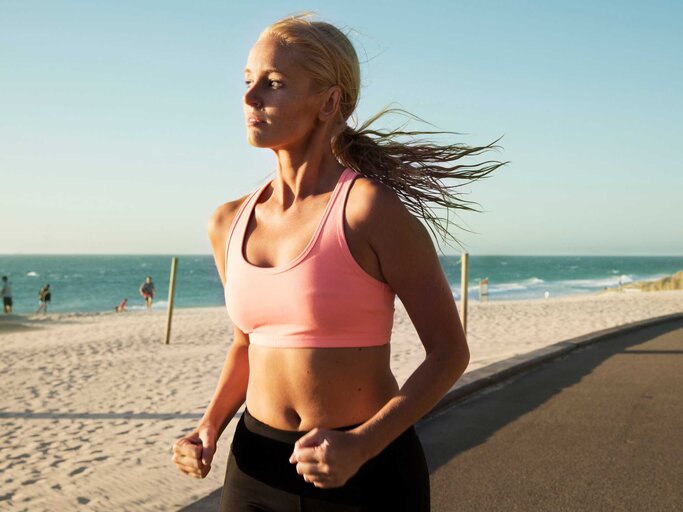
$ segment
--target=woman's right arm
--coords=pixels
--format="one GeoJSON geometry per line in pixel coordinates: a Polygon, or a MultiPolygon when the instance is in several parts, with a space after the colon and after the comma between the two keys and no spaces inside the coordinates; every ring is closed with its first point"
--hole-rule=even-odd
{"type": "Polygon", "coordinates": [[[199,426],[207,426],[215,432],[215,440],[217,441],[237,411],[246,400],[246,393],[249,374],[248,349],[249,342],[247,335],[235,326],[233,341],[229,349],[212,399],[199,423],[199,426]]]}
{"type": "MultiPolygon", "coordinates": [[[[175,441],[172,448],[172,460],[181,471],[196,478],[205,478],[211,468],[211,464],[218,440],[231,419],[245,401],[249,374],[248,352],[249,342],[248,336],[235,325],[233,340],[230,346],[212,399],[197,427],[190,433],[175,441]]],[[[240,199],[226,203],[215,210],[208,223],[208,231],[218,272],[222,282],[225,286],[225,246],[227,235],[237,210],[246,196],[240,199]]]]}
{"type": "MultiPolygon", "coordinates": [[[[213,397],[202,418],[199,423],[215,428],[217,440],[237,411],[245,401],[249,372],[248,354],[249,336],[234,325],[233,340],[229,348],[213,397]]],[[[212,248],[217,270],[224,287],[226,282],[225,267],[225,247],[228,233],[236,213],[246,196],[224,204],[216,209],[209,220],[207,229],[212,248]]]]}

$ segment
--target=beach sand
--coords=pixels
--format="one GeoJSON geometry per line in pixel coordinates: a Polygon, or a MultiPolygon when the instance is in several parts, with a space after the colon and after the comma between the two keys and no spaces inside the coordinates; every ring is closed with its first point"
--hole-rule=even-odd
{"type": "MultiPolygon", "coordinates": [[[[0,318],[0,363],[1,371],[0,426],[3,433],[0,443],[0,509],[27,510],[175,510],[204,496],[222,485],[229,446],[237,420],[233,420],[220,438],[210,474],[203,481],[183,475],[172,462],[170,450],[174,441],[195,427],[212,395],[232,334],[232,325],[223,307],[175,310],[171,345],[163,345],[165,311],[58,315],[0,318]]],[[[470,302],[468,319],[471,360],[468,371],[569,338],[642,319],[683,311],[683,290],[579,295],[545,300],[470,302]]],[[[424,348],[402,304],[397,300],[393,334],[391,367],[401,386],[424,358],[424,348]]]]}

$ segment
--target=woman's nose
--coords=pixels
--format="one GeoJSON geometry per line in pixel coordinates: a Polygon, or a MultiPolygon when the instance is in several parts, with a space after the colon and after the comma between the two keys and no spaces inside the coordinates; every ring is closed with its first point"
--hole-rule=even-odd
{"type": "Polygon", "coordinates": [[[259,107],[262,104],[256,93],[256,89],[253,85],[247,89],[244,95],[244,103],[255,108],[259,107]]]}

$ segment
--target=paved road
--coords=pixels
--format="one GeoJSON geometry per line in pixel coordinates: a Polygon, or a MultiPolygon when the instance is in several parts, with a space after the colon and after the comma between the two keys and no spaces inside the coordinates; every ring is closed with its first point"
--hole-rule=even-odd
{"type": "MultiPolygon", "coordinates": [[[[433,512],[478,511],[683,511],[683,322],[677,321],[646,328],[585,346],[469,397],[417,426],[430,465],[433,512]]],[[[218,490],[183,511],[216,511],[220,494],[218,490]]]]}
{"type": "Polygon", "coordinates": [[[446,412],[417,426],[429,458],[434,512],[459,511],[683,511],[683,322],[677,321],[648,328],[583,347],[458,404],[446,412]]]}

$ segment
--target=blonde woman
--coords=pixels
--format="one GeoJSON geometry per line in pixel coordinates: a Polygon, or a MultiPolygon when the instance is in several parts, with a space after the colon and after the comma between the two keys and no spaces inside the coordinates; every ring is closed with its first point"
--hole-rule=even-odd
{"type": "Polygon", "coordinates": [[[234,337],[213,397],[197,429],[174,443],[172,460],[183,473],[202,479],[208,474],[219,437],[243,403],[247,402],[231,443],[220,507],[221,511],[427,511],[430,507],[429,475],[425,456],[413,425],[436,404],[468,366],[469,352],[454,300],[427,229],[409,209],[428,215],[422,206],[425,198],[451,208],[469,208],[452,200],[437,178],[447,177],[477,179],[499,166],[438,166],[487,148],[399,143],[397,135],[446,132],[379,132],[346,125],[358,102],[360,75],[358,57],[348,37],[332,24],[310,20],[307,13],[279,20],[262,33],[250,51],[246,65],[243,103],[249,144],[274,151],[277,161],[277,175],[246,196],[219,206],[208,224],[217,270],[224,284],[227,310],[234,325],[234,337]],[[425,348],[426,358],[400,389],[390,369],[390,341],[396,295],[403,302],[425,348]]]}

